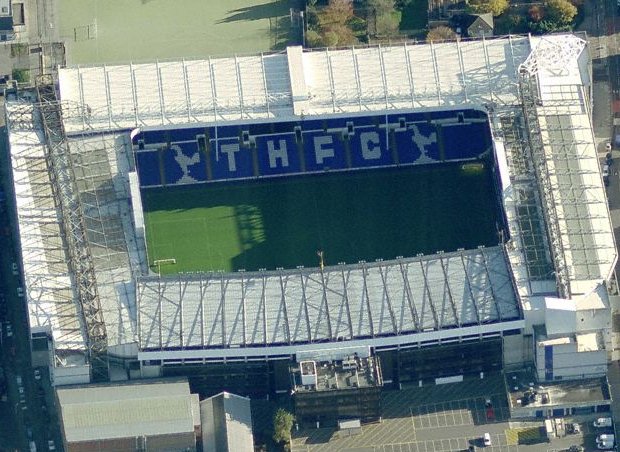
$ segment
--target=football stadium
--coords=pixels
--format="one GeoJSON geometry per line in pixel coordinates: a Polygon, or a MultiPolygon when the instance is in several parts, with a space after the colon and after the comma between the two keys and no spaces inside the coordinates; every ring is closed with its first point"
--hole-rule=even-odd
{"type": "Polygon", "coordinates": [[[604,376],[611,353],[611,317],[609,294],[617,254],[590,118],[591,81],[587,43],[579,36],[566,34],[543,37],[513,36],[435,44],[405,44],[317,50],[290,47],[278,53],[195,60],[59,68],[58,80],[40,76],[36,91],[7,93],[6,111],[26,294],[32,338],[48,337],[52,344],[54,384],[187,374],[203,393],[229,389],[248,396],[291,391],[290,366],[300,362],[367,358],[379,364],[382,385],[429,382],[531,365],[541,381],[604,376]]]}

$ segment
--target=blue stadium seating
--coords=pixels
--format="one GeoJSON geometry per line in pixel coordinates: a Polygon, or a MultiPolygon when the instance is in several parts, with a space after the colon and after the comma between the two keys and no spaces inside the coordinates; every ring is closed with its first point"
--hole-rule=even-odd
{"type": "Polygon", "coordinates": [[[165,185],[171,185],[179,183],[184,174],[183,170],[180,166],[175,159],[177,153],[175,144],[175,148],[167,148],[163,150],[162,155],[163,162],[164,166],[165,185]]]}
{"type": "Polygon", "coordinates": [[[226,138],[240,138],[242,128],[239,126],[221,126],[216,128],[215,127],[210,129],[211,133],[211,138],[219,138],[217,139],[226,138]]]}
{"type": "Polygon", "coordinates": [[[344,144],[339,134],[328,134],[321,131],[315,132],[305,132],[303,135],[304,153],[306,166],[306,171],[310,172],[315,171],[323,171],[327,169],[346,169],[347,165],[344,144]]]}
{"type": "Polygon", "coordinates": [[[159,158],[159,151],[149,151],[147,152],[136,152],[135,155],[137,171],[139,178],[140,184],[142,187],[149,186],[157,186],[162,184],[161,180],[159,158]]]}
{"type": "Polygon", "coordinates": [[[225,180],[229,179],[254,177],[252,158],[252,153],[250,148],[239,146],[239,139],[220,139],[216,144],[215,140],[211,140],[212,151],[210,154],[210,163],[214,180],[225,180]]]}
{"type": "Polygon", "coordinates": [[[475,158],[488,149],[490,133],[487,123],[476,122],[478,123],[451,124],[441,126],[441,131],[443,146],[446,160],[465,159],[475,158]],[[478,139],[472,139],[473,136],[478,137],[478,139]]]}
{"type": "Polygon", "coordinates": [[[145,144],[157,144],[166,143],[170,132],[167,130],[156,130],[154,131],[147,131],[141,132],[138,136],[139,139],[143,140],[145,144]]]}
{"type": "Polygon", "coordinates": [[[406,131],[395,132],[395,139],[399,157],[400,164],[425,164],[440,161],[440,157],[437,136],[437,131],[435,125],[425,122],[422,122],[408,125],[406,131]]]}
{"type": "Polygon", "coordinates": [[[136,158],[141,184],[145,186],[186,183],[207,182],[208,166],[213,180],[222,180],[291,174],[302,172],[316,172],[401,164],[420,164],[476,158],[490,147],[490,133],[486,113],[480,110],[448,110],[436,112],[396,113],[385,115],[374,115],[304,120],[300,121],[263,123],[141,132],[133,141],[134,146],[142,139],[146,146],[170,143],[170,148],[161,152],[136,152],[136,158]],[[208,140],[203,149],[199,149],[198,136],[206,136],[208,140]],[[160,181],[159,158],[162,159],[165,177],[160,181]],[[393,161],[393,150],[390,146],[396,146],[398,162],[393,161]],[[282,141],[286,149],[286,155],[279,153],[282,141]],[[300,137],[303,157],[299,154],[300,137]],[[301,127],[301,138],[295,131],[301,127]],[[269,151],[270,142],[272,146],[271,157],[269,151]]]}
{"type": "Polygon", "coordinates": [[[290,134],[283,134],[276,136],[265,136],[256,138],[256,144],[259,170],[260,176],[279,175],[297,173],[301,172],[301,168],[298,150],[294,135],[290,134]],[[270,153],[269,148],[274,150],[270,153]]]}
{"type": "Polygon", "coordinates": [[[381,129],[374,127],[364,127],[356,128],[354,135],[350,137],[351,167],[358,168],[390,165],[394,163],[390,152],[385,129],[381,129]]]}

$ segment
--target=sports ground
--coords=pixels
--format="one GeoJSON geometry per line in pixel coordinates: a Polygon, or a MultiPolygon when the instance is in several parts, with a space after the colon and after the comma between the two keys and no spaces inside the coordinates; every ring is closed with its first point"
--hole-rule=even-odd
{"type": "Polygon", "coordinates": [[[155,260],[175,259],[176,263],[152,268],[162,274],[179,272],[252,270],[319,266],[318,250],[323,250],[325,265],[392,258],[496,244],[499,218],[491,169],[487,165],[474,168],[455,163],[438,165],[398,168],[391,168],[224,183],[142,189],[149,260],[151,266],[155,260]]]}
{"type": "Polygon", "coordinates": [[[59,0],[60,36],[66,42],[68,64],[81,64],[108,63],[135,61],[152,61],[156,59],[204,58],[208,56],[241,54],[283,49],[288,44],[300,41],[301,27],[291,26],[290,7],[297,8],[302,2],[298,0],[232,0],[220,1],[186,0],[59,0]]]}

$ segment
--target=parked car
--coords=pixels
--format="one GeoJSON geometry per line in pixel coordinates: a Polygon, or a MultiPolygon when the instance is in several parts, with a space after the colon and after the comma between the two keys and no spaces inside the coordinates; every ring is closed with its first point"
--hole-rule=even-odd
{"type": "Polygon", "coordinates": [[[17,293],[18,297],[22,297],[24,296],[24,292],[22,287],[20,286],[21,287],[17,287],[17,293]]]}
{"type": "Polygon", "coordinates": [[[48,447],[49,451],[55,451],[56,449],[55,444],[53,440],[48,440],[48,447]]]}
{"type": "Polygon", "coordinates": [[[492,444],[492,442],[491,437],[489,433],[484,433],[483,438],[483,442],[484,446],[491,446],[492,444]]]}
{"type": "Polygon", "coordinates": [[[568,423],[566,424],[565,425],[565,430],[567,434],[578,434],[582,432],[578,423],[568,423]]]}
{"type": "Polygon", "coordinates": [[[594,420],[592,425],[597,428],[611,427],[612,425],[612,421],[611,417],[602,417],[595,420],[594,420]]]}
{"type": "Polygon", "coordinates": [[[13,262],[12,265],[12,271],[13,275],[18,275],[19,271],[18,273],[18,268],[17,263],[13,262]]]}
{"type": "Polygon", "coordinates": [[[7,337],[11,337],[13,336],[12,325],[9,323],[7,323],[6,326],[5,331],[6,329],[6,335],[7,337]]]}
{"type": "Polygon", "coordinates": [[[39,369],[35,369],[34,372],[34,376],[35,380],[41,380],[41,371],[39,369]]]}

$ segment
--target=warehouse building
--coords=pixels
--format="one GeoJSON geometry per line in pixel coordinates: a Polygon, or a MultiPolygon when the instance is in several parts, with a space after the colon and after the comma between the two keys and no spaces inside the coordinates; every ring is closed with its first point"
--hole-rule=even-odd
{"type": "Polygon", "coordinates": [[[88,452],[95,451],[120,452],[141,450],[146,451],[196,451],[196,438],[200,433],[200,415],[198,394],[190,394],[189,383],[185,380],[171,382],[156,382],[116,385],[94,385],[62,388],[57,390],[56,395],[60,413],[64,451],[69,452],[88,452]]]}

